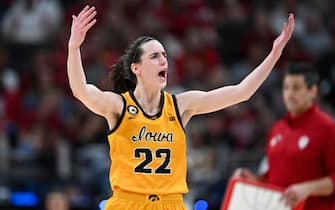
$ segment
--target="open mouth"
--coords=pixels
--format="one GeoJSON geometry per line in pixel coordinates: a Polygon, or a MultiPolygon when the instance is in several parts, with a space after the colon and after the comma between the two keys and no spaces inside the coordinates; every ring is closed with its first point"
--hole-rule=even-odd
{"type": "Polygon", "coordinates": [[[161,79],[166,79],[167,73],[167,71],[163,70],[158,73],[160,74],[158,74],[161,79]]]}

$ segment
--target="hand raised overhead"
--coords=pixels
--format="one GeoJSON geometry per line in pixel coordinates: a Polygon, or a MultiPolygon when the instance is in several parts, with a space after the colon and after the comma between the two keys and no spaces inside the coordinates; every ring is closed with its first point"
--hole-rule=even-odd
{"type": "Polygon", "coordinates": [[[281,53],[284,48],[286,45],[289,39],[290,39],[294,29],[295,24],[294,19],[294,15],[291,13],[288,18],[288,23],[285,22],[283,25],[283,29],[281,33],[276,39],[273,44],[273,50],[276,52],[281,53]]]}
{"type": "Polygon", "coordinates": [[[72,14],[72,22],[70,39],[68,44],[69,48],[79,48],[80,46],[83,42],[86,36],[87,31],[96,23],[96,19],[93,18],[96,16],[97,12],[95,9],[95,7],[85,6],[83,10],[76,16],[72,14]]]}

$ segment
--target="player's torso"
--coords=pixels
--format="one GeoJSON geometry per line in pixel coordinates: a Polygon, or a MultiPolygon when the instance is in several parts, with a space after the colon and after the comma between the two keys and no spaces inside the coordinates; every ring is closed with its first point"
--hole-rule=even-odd
{"type": "Polygon", "coordinates": [[[158,194],[179,193],[183,193],[187,192],[186,179],[186,139],[185,134],[177,113],[172,96],[166,93],[162,93],[161,104],[161,112],[154,116],[149,116],[144,112],[136,101],[135,97],[130,93],[126,93],[124,96],[126,103],[120,122],[116,129],[109,135],[110,153],[112,161],[112,166],[110,174],[110,178],[113,188],[118,187],[124,190],[132,191],[142,193],[154,193],[158,194]]]}

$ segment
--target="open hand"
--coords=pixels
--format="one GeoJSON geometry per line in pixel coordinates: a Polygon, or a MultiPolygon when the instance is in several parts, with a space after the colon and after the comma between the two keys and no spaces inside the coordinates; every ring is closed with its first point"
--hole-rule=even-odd
{"type": "Polygon", "coordinates": [[[96,23],[96,19],[94,19],[97,13],[95,9],[95,7],[85,6],[85,7],[77,16],[73,15],[72,16],[72,20],[71,33],[68,45],[69,45],[69,48],[79,48],[80,46],[83,42],[85,38],[87,31],[96,23]]]}
{"type": "Polygon", "coordinates": [[[291,13],[288,18],[288,23],[285,22],[283,25],[283,29],[281,33],[276,39],[273,44],[273,50],[276,52],[281,53],[284,48],[286,45],[289,39],[290,39],[294,29],[295,24],[294,19],[294,15],[291,13]]]}

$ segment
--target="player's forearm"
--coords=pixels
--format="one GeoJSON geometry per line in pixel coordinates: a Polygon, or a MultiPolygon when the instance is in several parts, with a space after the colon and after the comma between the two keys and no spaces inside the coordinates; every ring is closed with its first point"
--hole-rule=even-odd
{"type": "Polygon", "coordinates": [[[310,195],[313,196],[327,196],[333,193],[334,191],[334,185],[331,179],[328,176],[317,180],[311,181],[305,183],[307,186],[310,192],[310,195]]]}
{"type": "Polygon", "coordinates": [[[258,66],[238,85],[240,90],[239,92],[244,95],[241,97],[246,100],[248,100],[256,91],[268,76],[274,67],[274,66],[280,57],[282,53],[277,51],[273,50],[269,53],[269,54],[259,66],[258,66]]]}
{"type": "Polygon", "coordinates": [[[81,58],[80,48],[76,47],[69,47],[68,52],[67,68],[67,72],[69,80],[70,87],[75,97],[76,96],[77,97],[84,93],[87,83],[86,84],[86,79],[83,68],[81,58]]]}

